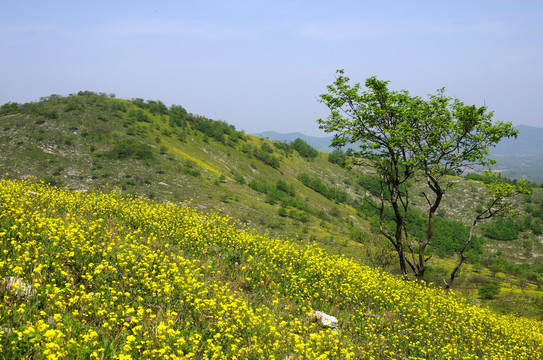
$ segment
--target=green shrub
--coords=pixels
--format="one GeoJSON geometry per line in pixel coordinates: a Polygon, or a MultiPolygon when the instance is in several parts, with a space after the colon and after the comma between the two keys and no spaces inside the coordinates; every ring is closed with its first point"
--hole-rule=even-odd
{"type": "Polygon", "coordinates": [[[499,295],[501,288],[500,290],[500,285],[496,282],[487,282],[480,287],[478,291],[479,297],[485,299],[492,299],[499,295]]]}
{"type": "Polygon", "coordinates": [[[43,183],[46,184],[51,185],[49,186],[59,187],[62,185],[60,179],[59,179],[53,175],[49,174],[47,175],[45,175],[43,179],[43,183]]]}
{"type": "Polygon", "coordinates": [[[347,156],[343,151],[339,149],[332,150],[334,151],[330,153],[329,152],[328,159],[329,163],[333,163],[337,164],[341,167],[346,167],[347,156]]]}
{"type": "Polygon", "coordinates": [[[302,139],[300,138],[296,138],[292,144],[292,147],[303,157],[311,160],[315,158],[318,154],[318,151],[302,139]]]}
{"type": "Polygon", "coordinates": [[[487,226],[484,232],[484,235],[490,238],[498,240],[513,240],[518,238],[519,230],[519,225],[515,223],[512,218],[502,219],[504,218],[499,218],[495,223],[487,226]]]}
{"type": "Polygon", "coordinates": [[[10,103],[6,103],[1,106],[0,107],[0,115],[4,115],[16,113],[20,112],[21,109],[20,104],[19,104],[15,102],[8,102],[10,103]]]}
{"type": "Polygon", "coordinates": [[[153,155],[152,148],[148,145],[139,143],[132,139],[124,139],[115,146],[111,154],[112,157],[119,159],[135,158],[140,160],[147,159],[152,159],[153,155]]]}

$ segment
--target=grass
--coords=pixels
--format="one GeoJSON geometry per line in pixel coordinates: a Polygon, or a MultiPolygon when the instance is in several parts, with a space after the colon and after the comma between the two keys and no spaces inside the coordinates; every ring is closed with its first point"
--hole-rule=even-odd
{"type": "Polygon", "coordinates": [[[127,359],[134,358],[267,359],[392,359],[458,359],[491,358],[542,359],[543,327],[542,322],[497,314],[439,290],[403,281],[381,270],[368,268],[341,256],[329,254],[314,245],[301,243],[295,239],[275,239],[242,229],[231,217],[197,211],[189,204],[160,204],[114,192],[69,192],[41,184],[1,179],[0,184],[0,237],[0,274],[16,277],[33,287],[34,295],[23,298],[5,287],[0,303],[0,353],[2,358],[64,358],[77,359],[100,358],[127,359]],[[311,310],[320,310],[339,318],[339,332],[324,328],[310,318],[311,310]]]}

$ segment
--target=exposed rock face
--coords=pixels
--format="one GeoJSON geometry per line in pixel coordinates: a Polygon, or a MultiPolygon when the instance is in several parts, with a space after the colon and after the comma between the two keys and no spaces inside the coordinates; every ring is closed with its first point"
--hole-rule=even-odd
{"type": "Polygon", "coordinates": [[[338,319],[333,316],[327,314],[323,312],[313,310],[311,315],[314,321],[319,321],[322,325],[323,327],[332,328],[336,328],[338,325],[338,319]]]}
{"type": "Polygon", "coordinates": [[[32,296],[34,292],[31,285],[23,282],[19,279],[13,276],[7,276],[4,281],[4,287],[7,291],[12,292],[17,296],[21,297],[25,297],[32,296]]]}

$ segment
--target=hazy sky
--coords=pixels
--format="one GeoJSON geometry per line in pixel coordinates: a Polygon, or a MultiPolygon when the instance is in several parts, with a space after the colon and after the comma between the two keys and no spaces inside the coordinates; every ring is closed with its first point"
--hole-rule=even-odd
{"type": "Polygon", "coordinates": [[[111,93],[126,99],[139,97],[183,106],[190,112],[225,121],[248,133],[269,130],[322,135],[315,120],[327,116],[327,109],[316,100],[334,80],[336,69],[342,69],[356,83],[374,75],[389,82],[392,89],[407,89],[414,95],[424,96],[446,86],[446,93],[469,104],[486,105],[495,112],[494,120],[504,120],[519,124],[543,127],[543,116],[538,107],[543,100],[543,1],[429,1],[240,1],[17,1],[0,0],[0,103],[37,101],[40,97],[55,94],[67,95],[82,90],[111,93]]]}

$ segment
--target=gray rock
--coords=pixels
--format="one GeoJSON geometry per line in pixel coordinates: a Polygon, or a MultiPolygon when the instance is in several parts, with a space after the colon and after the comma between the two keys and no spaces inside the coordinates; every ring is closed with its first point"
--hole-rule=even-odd
{"type": "Polygon", "coordinates": [[[23,282],[19,279],[13,276],[9,276],[5,278],[4,284],[5,290],[13,292],[17,296],[24,297],[33,296],[34,292],[31,285],[23,282]]]}
{"type": "Polygon", "coordinates": [[[14,332],[16,330],[13,328],[0,327],[0,331],[2,331],[6,334],[10,334],[14,332]]]}

